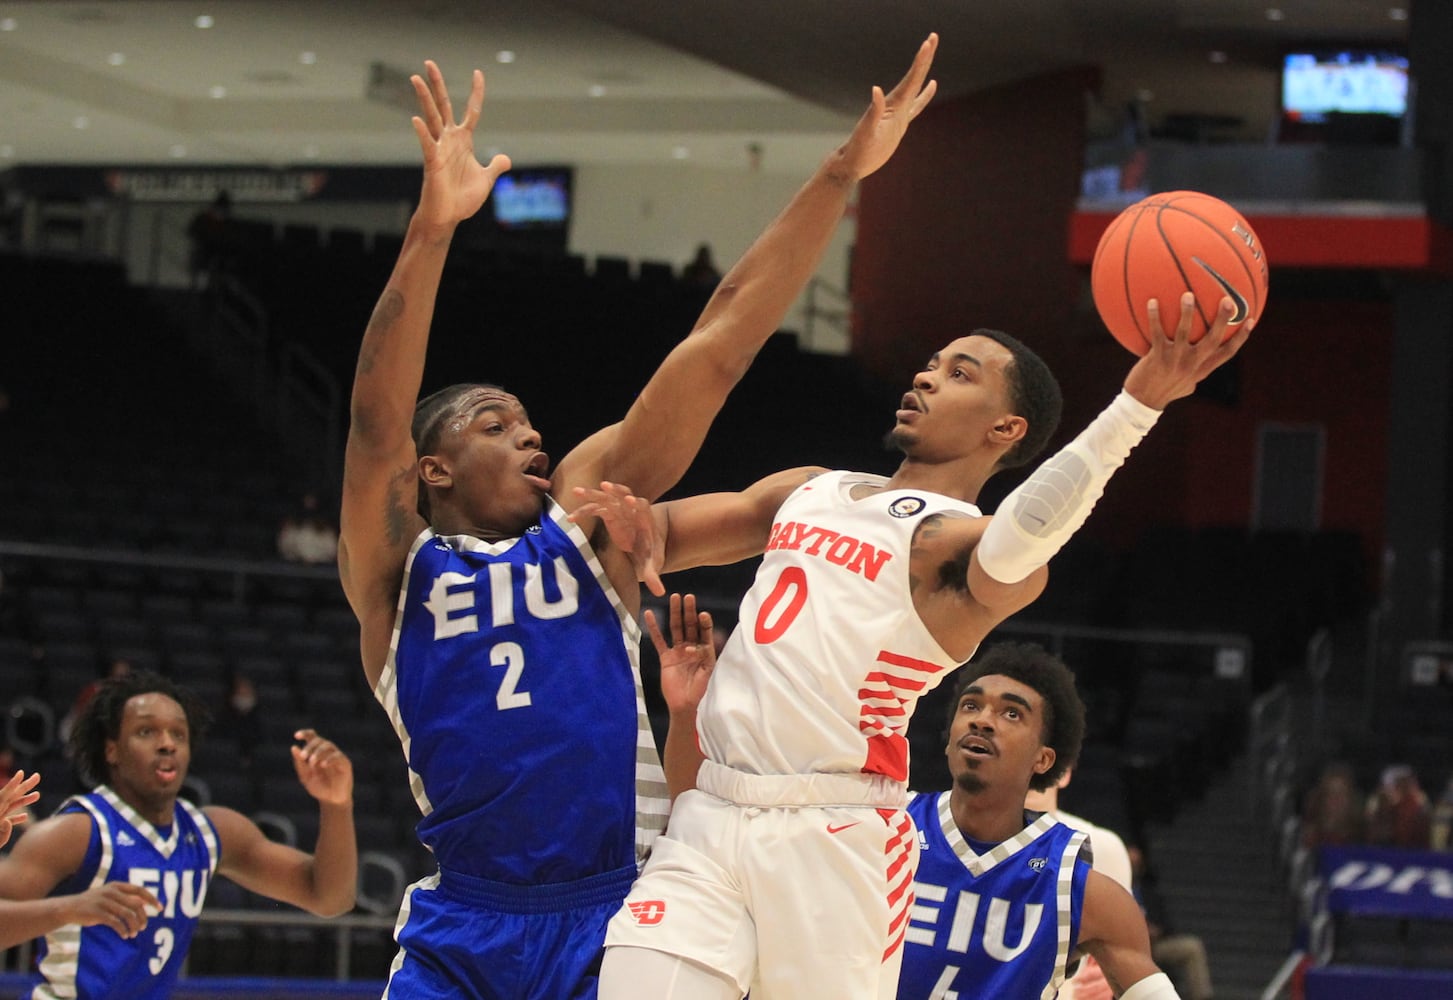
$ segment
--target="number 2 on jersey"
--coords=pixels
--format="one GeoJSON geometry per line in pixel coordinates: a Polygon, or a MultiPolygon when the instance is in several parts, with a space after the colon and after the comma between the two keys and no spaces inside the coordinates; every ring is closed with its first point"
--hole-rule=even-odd
{"type": "Polygon", "coordinates": [[[501,710],[530,706],[532,702],[530,692],[517,690],[524,667],[524,651],[519,644],[512,642],[501,642],[492,647],[490,655],[491,665],[505,668],[505,674],[496,693],[497,707],[501,710]]]}
{"type": "Polygon", "coordinates": [[[754,639],[758,644],[766,645],[781,637],[799,614],[807,599],[807,582],[805,572],[799,566],[788,566],[782,572],[776,584],[759,609],[754,628],[754,639]],[[785,600],[786,606],[779,611],[779,607],[785,600]]]}

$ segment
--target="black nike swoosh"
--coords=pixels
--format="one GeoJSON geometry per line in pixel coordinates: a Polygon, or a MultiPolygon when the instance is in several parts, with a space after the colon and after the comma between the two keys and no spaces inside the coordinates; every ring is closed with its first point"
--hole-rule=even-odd
{"type": "Polygon", "coordinates": [[[1237,290],[1229,281],[1208,264],[1198,257],[1192,257],[1193,262],[1199,266],[1215,280],[1222,288],[1226,295],[1232,299],[1235,305],[1235,310],[1228,325],[1235,325],[1245,320],[1249,313],[1249,306],[1244,295],[1237,290]]]}

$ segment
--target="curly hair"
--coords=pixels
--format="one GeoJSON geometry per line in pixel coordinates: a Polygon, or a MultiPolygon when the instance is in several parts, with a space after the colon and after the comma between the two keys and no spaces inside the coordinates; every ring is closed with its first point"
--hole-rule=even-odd
{"type": "Polygon", "coordinates": [[[945,742],[965,690],[980,678],[990,675],[1006,676],[1035,690],[1042,698],[1045,706],[1041,742],[1055,751],[1055,762],[1045,773],[1031,776],[1030,787],[1038,791],[1053,787],[1063,773],[1075,763],[1080,752],[1085,730],[1085,707],[1077,692],[1073,673],[1063,661],[1038,644],[1006,642],[996,644],[981,656],[960,668],[954,694],[949,703],[944,732],[945,742]]]}
{"type": "Polygon", "coordinates": [[[69,738],[69,751],[83,779],[93,786],[109,780],[109,767],[106,757],[106,742],[119,739],[121,722],[127,702],[138,695],[158,693],[175,700],[185,711],[193,747],[200,740],[211,720],[210,713],[204,704],[193,692],[176,684],[167,677],[151,671],[141,671],[102,681],[93,697],[78,716],[69,738]]]}
{"type": "Polygon", "coordinates": [[[1032,350],[1016,338],[1004,332],[985,328],[971,330],[970,336],[982,336],[995,341],[1008,350],[1014,359],[1007,371],[1010,402],[1018,415],[1024,417],[1028,426],[1025,434],[998,463],[1001,470],[1025,465],[1042,451],[1059,426],[1063,408],[1062,392],[1056,379],[1045,362],[1032,350]]]}

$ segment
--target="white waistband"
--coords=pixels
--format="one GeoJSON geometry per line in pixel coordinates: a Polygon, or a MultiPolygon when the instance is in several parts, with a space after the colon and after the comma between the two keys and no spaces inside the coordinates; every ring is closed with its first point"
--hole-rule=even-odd
{"type": "Polygon", "coordinates": [[[740,805],[766,807],[847,806],[901,809],[907,805],[907,790],[903,784],[885,776],[876,774],[824,773],[782,775],[760,775],[745,773],[709,760],[703,760],[697,778],[697,789],[740,805]]]}

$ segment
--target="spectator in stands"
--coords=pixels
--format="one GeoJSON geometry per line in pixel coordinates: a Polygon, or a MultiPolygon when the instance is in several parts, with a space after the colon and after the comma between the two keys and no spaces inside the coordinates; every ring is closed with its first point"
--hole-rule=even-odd
{"type": "Polygon", "coordinates": [[[1450,776],[1443,791],[1433,809],[1431,826],[1430,843],[1431,848],[1438,851],[1453,850],[1453,776],[1450,776]]]}
{"type": "Polygon", "coordinates": [[[99,689],[105,681],[123,678],[133,671],[133,663],[125,657],[111,657],[103,660],[103,668],[96,679],[91,681],[81,688],[70,707],[57,725],[57,735],[62,744],[67,744],[75,724],[99,689]]]}
{"type": "Polygon", "coordinates": [[[1383,771],[1378,788],[1369,799],[1367,813],[1367,842],[1371,845],[1423,849],[1430,847],[1431,831],[1431,814],[1428,799],[1411,767],[1399,764],[1388,767],[1383,771]]]}
{"type": "Polygon", "coordinates": [[[13,751],[7,746],[0,748],[0,781],[5,782],[0,787],[0,847],[4,847],[9,841],[15,828],[33,818],[33,814],[28,807],[39,799],[39,792],[35,790],[41,777],[36,773],[27,774],[16,768],[13,751]]]}
{"type": "Polygon", "coordinates": [[[218,275],[229,270],[232,266],[236,240],[232,224],[232,201],[229,192],[223,190],[218,193],[211,203],[193,217],[186,232],[191,243],[190,262],[191,285],[193,289],[205,286],[211,289],[218,275]]]}
{"type": "MultiPolygon", "coordinates": [[[[437,292],[457,227],[478,212],[510,160],[501,154],[479,161],[473,145],[485,93],[479,70],[459,121],[437,65],[412,78],[421,113],[412,120],[424,161],[423,186],[395,265],[361,340],[344,462],[339,569],[344,591],[359,620],[362,670],[402,738],[423,818],[416,829],[440,866],[438,875],[413,890],[396,934],[401,950],[388,987],[390,996],[593,996],[605,930],[664,824],[672,755],[664,772],[651,741],[639,688],[635,616],[640,600],[634,541],[615,537],[605,517],[585,512],[578,490],[611,480],[652,501],[680,481],[729,395],[814,272],[858,182],[884,165],[935,88],[925,81],[933,47],[925,41],[908,76],[887,95],[879,87],[855,128],[730,270],[690,331],[659,363],[625,410],[605,414],[600,427],[553,464],[522,401],[496,384],[453,385],[419,400],[437,292]]],[[[545,346],[555,401],[574,394],[571,378],[591,376],[591,360],[545,346]]],[[[507,348],[508,332],[483,325],[478,336],[507,348]]],[[[605,337],[600,350],[630,351],[605,337]]]]}
{"type": "Polygon", "coordinates": [[[310,492],[303,495],[298,510],[286,516],[280,525],[277,540],[278,553],[285,560],[310,564],[328,564],[336,561],[338,552],[338,533],[336,527],[323,515],[317,495],[310,492]]]}
{"type": "Polygon", "coordinates": [[[352,808],[353,776],[351,761],[333,744],[310,729],[294,732],[293,761],[300,783],[319,802],[319,833],[313,855],[269,840],[252,820],[224,806],[198,808],[179,796],[187,775],[194,735],[199,737],[206,720],[196,696],[154,672],[136,672],[104,682],[77,721],[70,744],[87,780],[102,780],[91,792],[68,799],[53,816],[35,825],[0,862],[0,949],[41,936],[36,996],[107,998],[169,996],[184,961],[214,871],[248,889],[323,916],[343,914],[354,904],[358,868],[352,808]]]}
{"type": "Polygon", "coordinates": [[[708,291],[716,288],[721,279],[721,274],[714,261],[710,244],[702,243],[698,247],[694,258],[684,266],[681,275],[682,283],[691,287],[708,291]]]}
{"type": "Polygon", "coordinates": [[[1314,849],[1321,846],[1351,845],[1364,843],[1366,838],[1363,795],[1357,786],[1355,774],[1349,764],[1334,761],[1325,766],[1304,802],[1301,821],[1301,840],[1306,847],[1314,849]]]}
{"type": "Polygon", "coordinates": [[[244,673],[233,673],[225,702],[218,717],[217,737],[231,739],[236,744],[239,762],[245,767],[251,767],[255,749],[261,739],[261,715],[258,709],[258,694],[254,681],[244,673]]]}
{"type": "Polygon", "coordinates": [[[1168,909],[1158,890],[1156,875],[1141,844],[1127,844],[1133,875],[1134,895],[1144,912],[1151,943],[1151,953],[1155,963],[1169,975],[1184,1000],[1211,1000],[1213,993],[1207,953],[1202,939],[1197,935],[1177,932],[1172,924],[1168,909]]]}

